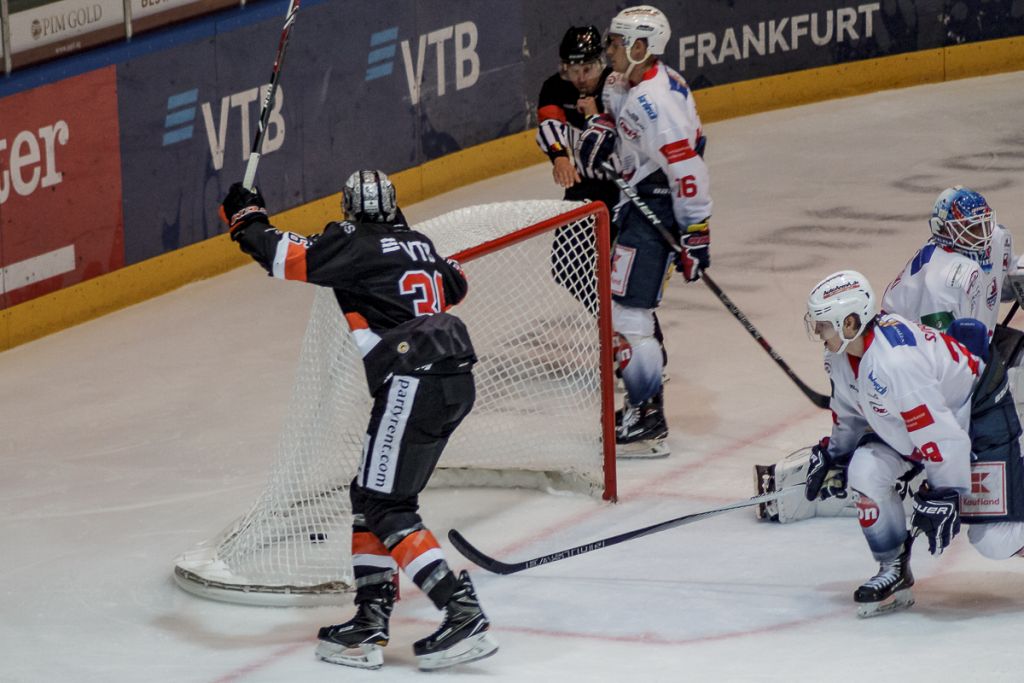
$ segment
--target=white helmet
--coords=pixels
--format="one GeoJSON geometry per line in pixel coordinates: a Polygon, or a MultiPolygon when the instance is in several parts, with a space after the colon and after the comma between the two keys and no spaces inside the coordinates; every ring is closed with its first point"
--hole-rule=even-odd
{"type": "Polygon", "coordinates": [[[377,170],[361,170],[353,173],[346,181],[343,189],[342,206],[346,218],[354,220],[365,220],[371,222],[385,222],[393,220],[397,214],[396,191],[387,175],[377,170]]]}
{"type": "Polygon", "coordinates": [[[835,273],[822,280],[812,289],[808,298],[805,320],[809,336],[813,339],[817,338],[814,332],[815,322],[829,322],[843,343],[837,352],[842,353],[853,339],[860,335],[875,316],[875,296],[871,285],[863,275],[855,271],[847,270],[835,273]],[[845,338],[842,331],[843,323],[850,314],[858,314],[860,321],[860,328],[852,339],[845,338]]]}
{"type": "Polygon", "coordinates": [[[613,18],[606,34],[622,35],[624,48],[631,64],[635,64],[643,61],[650,55],[663,55],[671,35],[671,30],[667,17],[657,8],[647,5],[626,8],[613,18]],[[647,47],[647,53],[638,62],[634,62],[629,56],[629,51],[636,40],[641,38],[646,39],[647,47]]]}

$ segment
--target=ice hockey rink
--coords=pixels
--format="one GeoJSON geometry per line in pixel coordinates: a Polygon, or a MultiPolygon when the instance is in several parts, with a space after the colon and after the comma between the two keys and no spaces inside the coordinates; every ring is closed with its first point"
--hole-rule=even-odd
{"type": "MultiPolygon", "coordinates": [[[[501,649],[494,657],[434,675],[417,672],[410,645],[436,627],[440,615],[406,580],[382,671],[363,671],[324,664],[313,657],[317,627],[349,618],[350,608],[261,608],[215,603],[182,592],[171,578],[174,557],[245,512],[264,485],[286,408],[314,288],[270,279],[254,264],[0,354],[0,681],[162,682],[411,681],[430,675],[464,681],[1024,681],[1024,558],[994,563],[973,552],[963,533],[942,558],[931,558],[919,542],[913,563],[917,604],[910,611],[859,621],[851,592],[877,570],[853,518],[815,519],[785,526],[758,522],[749,508],[514,575],[496,576],[475,568],[446,545],[454,569],[470,568],[501,649]]],[[[1023,72],[871,94],[716,123],[707,126],[714,201],[712,275],[803,381],[825,393],[820,347],[805,337],[802,320],[806,294],[817,280],[841,267],[862,270],[881,291],[928,236],[927,216],[940,189],[960,182],[983,193],[1022,246],[1024,240],[1024,78],[1023,72]]],[[[619,462],[619,503],[525,490],[430,489],[423,497],[424,518],[441,539],[453,527],[499,559],[524,559],[749,497],[754,463],[771,463],[829,432],[830,417],[806,400],[706,287],[674,279],[660,310],[670,356],[666,397],[672,455],[664,460],[619,462]]],[[[461,206],[503,200],[559,197],[545,162],[405,208],[413,223],[461,206]]],[[[372,159],[338,159],[348,169],[374,164],[372,159]]]]}

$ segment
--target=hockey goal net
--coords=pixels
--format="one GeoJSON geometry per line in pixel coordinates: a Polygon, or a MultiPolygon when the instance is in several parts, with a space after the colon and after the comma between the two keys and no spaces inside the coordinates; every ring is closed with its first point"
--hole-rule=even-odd
{"type": "MultiPolygon", "coordinates": [[[[474,409],[451,437],[430,485],[519,486],[579,491],[615,499],[614,422],[607,211],[600,205],[541,200],[481,205],[455,211],[415,226],[430,237],[441,255],[454,255],[462,264],[469,282],[469,296],[451,311],[466,322],[479,360],[474,369],[478,395],[474,409]]],[[[349,484],[358,466],[371,404],[360,356],[331,290],[317,289],[301,352],[291,402],[268,482],[251,509],[218,536],[181,555],[176,562],[174,578],[186,591],[236,603],[280,605],[322,604],[346,600],[351,581],[349,484]]]]}

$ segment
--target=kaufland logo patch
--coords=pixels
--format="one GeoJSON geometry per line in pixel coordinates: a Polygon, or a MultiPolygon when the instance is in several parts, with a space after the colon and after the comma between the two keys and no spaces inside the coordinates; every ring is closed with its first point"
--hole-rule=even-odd
{"type": "Polygon", "coordinates": [[[971,464],[971,493],[961,496],[961,515],[966,518],[984,516],[999,516],[1008,514],[1006,483],[1006,463],[1000,462],[984,462],[971,464]]]}

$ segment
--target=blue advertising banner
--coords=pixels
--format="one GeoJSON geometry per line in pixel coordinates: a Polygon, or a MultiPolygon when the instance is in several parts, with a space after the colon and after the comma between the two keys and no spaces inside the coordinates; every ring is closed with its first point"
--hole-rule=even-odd
{"type": "MultiPolygon", "coordinates": [[[[390,4],[388,14],[372,3],[348,3],[343,13],[331,2],[304,8],[294,30],[264,145],[257,184],[275,212],[339,191],[346,176],[358,167],[373,166],[392,173],[527,128],[529,114],[523,92],[522,21],[518,4],[502,8],[470,0],[403,1],[390,4]]],[[[279,17],[234,29],[228,38],[218,34],[135,59],[118,67],[126,225],[134,226],[126,241],[126,263],[133,263],[223,232],[214,210],[230,183],[241,178],[249,151],[280,28],[279,17]]]]}

